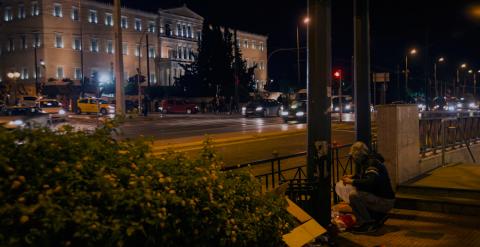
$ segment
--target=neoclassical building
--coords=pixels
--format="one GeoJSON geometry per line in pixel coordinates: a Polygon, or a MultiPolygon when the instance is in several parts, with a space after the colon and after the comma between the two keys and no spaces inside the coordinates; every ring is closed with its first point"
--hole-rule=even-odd
{"type": "MultiPolygon", "coordinates": [[[[107,83],[112,81],[114,56],[113,5],[83,0],[0,0],[0,80],[7,80],[6,75],[10,72],[20,72],[20,77],[17,82],[20,95],[36,95],[35,83],[62,84],[67,78],[79,84],[82,77],[96,77],[99,81],[107,83]]],[[[123,31],[123,43],[122,50],[124,58],[125,79],[135,75],[138,68],[143,76],[147,74],[147,58],[150,65],[150,73],[149,78],[152,85],[173,86],[175,79],[184,73],[179,64],[191,63],[198,46],[198,40],[201,35],[203,18],[184,5],[178,8],[160,9],[155,13],[126,8],[122,8],[121,26],[123,31]]],[[[258,90],[262,90],[267,78],[267,36],[239,31],[237,39],[249,67],[256,65],[255,78],[258,90]]]]}

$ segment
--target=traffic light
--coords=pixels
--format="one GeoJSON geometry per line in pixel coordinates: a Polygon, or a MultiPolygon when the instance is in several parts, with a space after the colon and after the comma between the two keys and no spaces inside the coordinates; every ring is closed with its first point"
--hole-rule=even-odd
{"type": "Polygon", "coordinates": [[[340,70],[336,70],[334,73],[334,77],[337,79],[341,79],[342,75],[342,71],[340,70]]]}

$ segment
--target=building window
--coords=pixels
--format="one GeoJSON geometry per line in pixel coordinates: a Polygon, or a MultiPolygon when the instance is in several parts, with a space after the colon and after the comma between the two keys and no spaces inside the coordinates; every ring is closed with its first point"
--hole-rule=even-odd
{"type": "Polygon", "coordinates": [[[55,33],[55,48],[63,48],[64,46],[63,42],[63,38],[62,35],[57,33],[56,35],[55,33]]]}
{"type": "Polygon", "coordinates": [[[98,23],[98,19],[97,12],[96,10],[89,10],[89,22],[92,23],[96,24],[98,23]]]}
{"type": "Polygon", "coordinates": [[[81,49],[81,41],[80,37],[74,37],[72,47],[75,50],[80,51],[81,49]]]}
{"type": "Polygon", "coordinates": [[[259,68],[260,70],[264,70],[265,69],[263,61],[260,61],[259,64],[259,68]]]}
{"type": "Polygon", "coordinates": [[[166,36],[172,36],[172,31],[170,25],[171,24],[165,24],[165,32],[166,36]]]}
{"type": "Polygon", "coordinates": [[[56,78],[59,79],[63,79],[64,77],[64,70],[62,66],[58,66],[57,69],[56,74],[56,78]]]}
{"type": "Polygon", "coordinates": [[[176,36],[180,36],[181,34],[181,25],[179,24],[177,24],[176,35],[176,36]]]}
{"type": "Polygon", "coordinates": [[[181,47],[177,47],[177,59],[181,59],[182,57],[182,48],[181,47]]]}
{"type": "Polygon", "coordinates": [[[187,37],[189,38],[193,38],[192,34],[192,30],[190,24],[187,28],[187,37]]]}
{"type": "Polygon", "coordinates": [[[248,48],[248,41],[246,38],[243,43],[243,47],[246,48],[248,48]]]}
{"type": "Polygon", "coordinates": [[[124,16],[122,16],[121,19],[121,28],[126,29],[128,28],[128,18],[124,16]]]}
{"type": "Polygon", "coordinates": [[[142,56],[141,52],[141,48],[140,44],[137,44],[136,47],[135,52],[135,56],[139,57],[140,56],[141,57],[142,56]]]}
{"type": "Polygon", "coordinates": [[[75,21],[79,21],[79,11],[78,7],[72,6],[72,8],[71,19],[75,21]]]}
{"type": "Polygon", "coordinates": [[[134,29],[137,31],[141,31],[142,29],[142,23],[141,19],[135,18],[135,23],[134,21],[135,26],[134,24],[134,29]]]}
{"type": "Polygon", "coordinates": [[[107,40],[106,52],[109,54],[113,54],[114,52],[113,41],[111,40],[107,40]]]}
{"type": "Polygon", "coordinates": [[[53,16],[58,17],[63,17],[62,9],[62,5],[58,3],[55,3],[54,5],[53,12],[53,16]]]}
{"type": "Polygon", "coordinates": [[[4,12],[4,20],[8,22],[8,21],[12,21],[13,20],[13,16],[12,9],[10,6],[6,6],[8,7],[5,7],[4,12]]]}
{"type": "Polygon", "coordinates": [[[193,52],[192,48],[189,48],[189,60],[193,60],[194,56],[193,57],[193,52]]]}
{"type": "Polygon", "coordinates": [[[253,39],[251,42],[251,47],[252,49],[256,49],[256,43],[253,39]]]}
{"type": "Polygon", "coordinates": [[[21,72],[21,76],[20,78],[24,80],[29,79],[29,75],[28,70],[27,68],[22,68],[21,72]]]}
{"type": "Polygon", "coordinates": [[[128,55],[128,43],[124,42],[122,45],[122,54],[124,55],[128,55]]]}
{"type": "Polygon", "coordinates": [[[36,34],[32,34],[34,35],[33,42],[33,46],[37,48],[39,48],[41,44],[40,39],[40,35],[38,33],[34,33],[36,34]]]}
{"type": "Polygon", "coordinates": [[[182,37],[183,37],[187,36],[187,32],[186,25],[183,25],[182,28],[182,37]]]}
{"type": "Polygon", "coordinates": [[[155,47],[149,47],[149,58],[155,58],[156,56],[155,47]]]}
{"type": "Polygon", "coordinates": [[[260,43],[259,47],[260,45],[259,49],[262,51],[264,51],[264,43],[262,42],[260,42],[260,43]]]}
{"type": "Polygon", "coordinates": [[[91,38],[91,43],[90,50],[91,52],[98,53],[99,51],[98,39],[94,39],[96,38],[92,39],[91,38]]]}
{"type": "Polygon", "coordinates": [[[160,34],[164,34],[165,33],[165,29],[161,24],[159,30],[160,34]]]}
{"type": "Polygon", "coordinates": [[[40,13],[38,2],[34,1],[36,2],[32,2],[31,5],[31,15],[34,16],[38,16],[40,13]]]}
{"type": "Polygon", "coordinates": [[[18,18],[20,19],[24,19],[26,18],[26,14],[25,7],[22,3],[21,5],[18,5],[18,18]]]}
{"type": "Polygon", "coordinates": [[[183,47],[183,59],[185,59],[185,61],[188,57],[187,51],[187,47],[183,47]]]}
{"type": "Polygon", "coordinates": [[[150,21],[148,25],[148,32],[153,33],[155,33],[155,28],[156,30],[155,26],[155,22],[151,21],[150,21]]]}
{"type": "Polygon", "coordinates": [[[15,49],[14,40],[13,38],[9,38],[9,40],[7,50],[9,52],[13,52],[15,49]]]}
{"type": "Polygon", "coordinates": [[[74,79],[78,80],[82,79],[82,73],[81,68],[74,68],[74,79]]]}
{"type": "Polygon", "coordinates": [[[151,73],[150,76],[150,82],[155,83],[157,82],[156,78],[156,74],[155,73],[151,73]]]}
{"type": "Polygon", "coordinates": [[[113,15],[110,13],[106,13],[105,16],[105,25],[108,26],[113,26],[113,15]]]}
{"type": "Polygon", "coordinates": [[[26,37],[27,36],[23,35],[21,37],[21,48],[23,49],[27,49],[27,46],[26,37]]]}

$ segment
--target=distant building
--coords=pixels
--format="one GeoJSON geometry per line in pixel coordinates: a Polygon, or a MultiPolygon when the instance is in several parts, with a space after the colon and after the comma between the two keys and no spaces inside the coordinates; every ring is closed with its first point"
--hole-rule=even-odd
{"type": "MultiPolygon", "coordinates": [[[[63,0],[26,0],[20,2],[16,0],[2,0],[0,7],[0,80],[6,80],[7,72],[18,71],[22,77],[17,81],[20,95],[35,95],[35,77],[38,76],[38,82],[47,85],[63,85],[68,79],[79,85],[82,77],[96,78],[101,82],[112,82],[115,46],[113,24],[113,6],[95,1],[63,0]],[[35,50],[36,50],[38,69],[35,73],[35,50]]],[[[184,73],[179,64],[191,63],[198,47],[198,39],[201,35],[203,18],[185,6],[177,8],[161,9],[154,13],[125,8],[122,9],[121,25],[123,29],[123,43],[122,50],[124,58],[125,79],[134,76],[139,67],[142,75],[146,75],[147,56],[150,62],[150,82],[154,85],[172,86],[175,79],[184,73]],[[149,49],[146,48],[146,34],[149,40],[149,49]]],[[[267,36],[238,31],[238,39],[244,58],[250,67],[256,64],[255,79],[258,83],[258,87],[261,91],[267,80],[267,36]]]]}

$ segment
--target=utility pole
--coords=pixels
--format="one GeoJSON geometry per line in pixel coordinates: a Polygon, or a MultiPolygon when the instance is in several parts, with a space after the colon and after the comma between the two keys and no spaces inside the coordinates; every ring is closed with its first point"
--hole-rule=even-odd
{"type": "Polygon", "coordinates": [[[124,115],[125,113],[124,89],[123,84],[124,79],[123,56],[122,46],[123,46],[122,40],[121,19],[121,0],[114,0],[114,16],[115,22],[114,26],[115,36],[115,76],[116,74],[115,81],[116,111],[116,115],[124,115]]]}
{"type": "Polygon", "coordinates": [[[318,185],[318,191],[313,194],[311,200],[312,206],[315,210],[311,214],[321,225],[326,226],[330,223],[331,201],[331,98],[332,77],[331,68],[331,58],[332,54],[331,45],[331,0],[308,0],[308,15],[310,19],[307,36],[308,40],[307,51],[308,57],[307,76],[308,80],[307,87],[307,95],[308,102],[307,106],[308,116],[307,136],[308,140],[307,153],[307,175],[309,179],[318,185]]]}
{"type": "MultiPolygon", "coordinates": [[[[370,37],[369,14],[369,0],[354,0],[354,41],[355,73],[354,77],[356,117],[355,125],[356,129],[356,140],[364,142],[367,146],[371,147],[371,130],[370,107],[370,37]]],[[[407,89],[408,77],[408,68],[406,65],[406,87],[407,89]]],[[[408,63],[408,56],[406,56],[406,63],[408,63]]]]}
{"type": "Polygon", "coordinates": [[[39,88],[38,71],[38,64],[37,49],[37,45],[35,41],[34,48],[34,60],[35,72],[35,88],[36,96],[40,96],[39,88]]]}
{"type": "MultiPolygon", "coordinates": [[[[150,93],[151,82],[150,75],[150,65],[149,40],[148,34],[146,34],[146,45],[147,63],[147,83],[148,93],[150,93]]],[[[144,115],[147,116],[149,111],[150,96],[145,93],[145,96],[144,115]]]]}
{"type": "Polygon", "coordinates": [[[300,86],[301,82],[300,67],[300,51],[299,42],[300,44],[299,37],[299,28],[297,24],[296,34],[297,36],[297,86],[301,87],[300,86]]]}
{"type": "Polygon", "coordinates": [[[81,76],[80,80],[81,84],[81,97],[84,97],[85,91],[85,82],[84,63],[84,56],[83,49],[84,51],[83,40],[83,26],[82,11],[81,0],[78,1],[79,8],[78,6],[79,11],[80,39],[80,56],[81,72],[81,76]]]}

